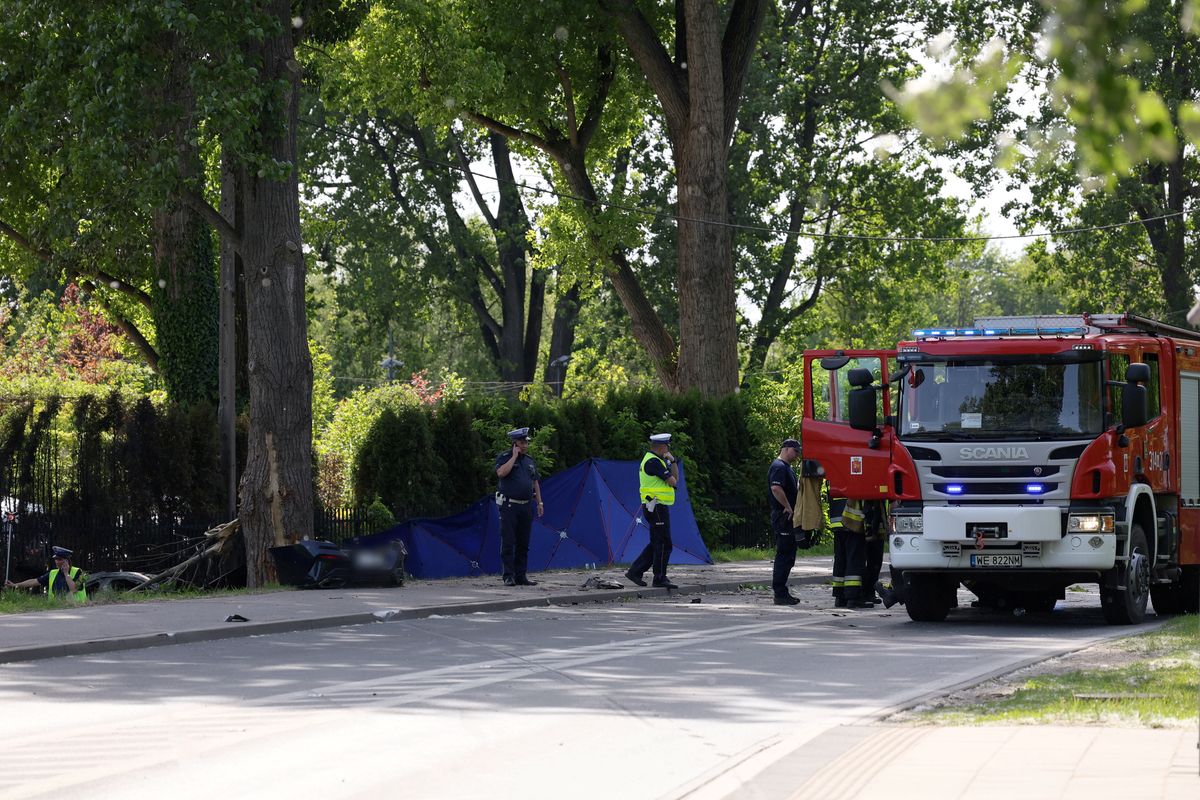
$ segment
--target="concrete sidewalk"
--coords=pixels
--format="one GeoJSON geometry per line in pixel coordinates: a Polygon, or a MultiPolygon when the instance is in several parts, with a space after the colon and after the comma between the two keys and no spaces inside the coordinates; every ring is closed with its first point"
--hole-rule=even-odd
{"type": "Polygon", "coordinates": [[[702,788],[672,800],[811,800],[815,798],[911,800],[1133,800],[1194,800],[1200,796],[1196,729],[1170,729],[1045,725],[915,726],[880,723],[829,727],[817,735],[783,740],[715,777],[702,788]]]}
{"type": "MultiPolygon", "coordinates": [[[[4,663],[240,637],[419,618],[494,611],[542,605],[614,601],[622,598],[667,596],[669,590],[635,586],[623,576],[622,567],[596,570],[559,570],[530,574],[539,585],[530,587],[505,587],[498,576],[409,581],[403,588],[349,588],[334,590],[287,590],[196,599],[86,605],[31,613],[0,615],[0,663],[4,663]],[[591,576],[610,578],[629,588],[618,590],[582,590],[581,585],[591,576]],[[226,621],[236,615],[248,621],[226,621]]],[[[675,594],[734,589],[744,584],[770,587],[771,562],[760,561],[704,565],[672,565],[669,576],[680,587],[675,594]]],[[[830,557],[801,559],[792,573],[792,582],[826,581],[831,571],[830,557]]]]}

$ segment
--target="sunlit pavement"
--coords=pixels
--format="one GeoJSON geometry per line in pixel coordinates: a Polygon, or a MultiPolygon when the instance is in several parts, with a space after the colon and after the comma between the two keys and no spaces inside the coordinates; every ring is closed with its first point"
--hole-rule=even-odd
{"type": "MultiPolygon", "coordinates": [[[[911,624],[902,610],[850,612],[831,609],[826,586],[796,586],[803,603],[794,608],[772,606],[767,591],[719,592],[473,613],[12,664],[0,668],[0,706],[21,728],[0,753],[0,796],[51,795],[83,784],[92,797],[161,790],[183,797],[361,796],[446,797],[996,797],[1017,790],[1025,797],[1196,797],[1195,732],[1080,728],[911,728],[876,724],[888,711],[939,691],[1124,632],[1103,624],[1093,593],[1070,593],[1054,614],[1034,620],[964,608],[944,625],[911,624]]],[[[561,582],[574,590],[584,576],[576,572],[561,582]]],[[[468,585],[454,589],[457,597],[477,591],[468,585]]]]}

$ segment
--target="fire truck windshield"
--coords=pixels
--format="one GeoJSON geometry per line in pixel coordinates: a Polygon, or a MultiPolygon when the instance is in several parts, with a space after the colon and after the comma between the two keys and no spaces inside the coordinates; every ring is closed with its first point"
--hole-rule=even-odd
{"type": "Polygon", "coordinates": [[[1098,361],[1073,362],[1060,358],[1027,357],[1020,360],[909,360],[910,370],[901,380],[899,437],[906,440],[1011,439],[1065,439],[1095,437],[1103,431],[1103,383],[1101,367],[1098,361]]]}

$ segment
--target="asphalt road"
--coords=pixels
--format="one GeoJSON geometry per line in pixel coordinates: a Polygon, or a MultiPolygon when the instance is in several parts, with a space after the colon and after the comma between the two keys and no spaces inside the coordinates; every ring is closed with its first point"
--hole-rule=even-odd
{"type": "MultiPolygon", "coordinates": [[[[1130,631],[1104,625],[1095,593],[1071,593],[1052,615],[1016,617],[963,609],[944,624],[912,624],[903,611],[833,611],[822,587],[804,587],[801,607],[775,607],[763,592],[583,606],[539,608],[212,642],[0,666],[0,725],[6,733],[0,753],[0,797],[86,793],[90,798],[162,793],[172,797],[667,798],[725,796],[731,775],[766,753],[783,753],[930,693],[1130,631]]],[[[748,796],[754,796],[752,778],[740,777],[748,796]]]]}

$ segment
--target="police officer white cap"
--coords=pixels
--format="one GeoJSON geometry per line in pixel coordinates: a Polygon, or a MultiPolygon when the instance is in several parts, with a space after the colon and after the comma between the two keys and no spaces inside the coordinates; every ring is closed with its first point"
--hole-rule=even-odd
{"type": "Polygon", "coordinates": [[[656,433],[649,436],[649,441],[653,443],[660,444],[669,443],[671,439],[671,433],[656,433]]]}

